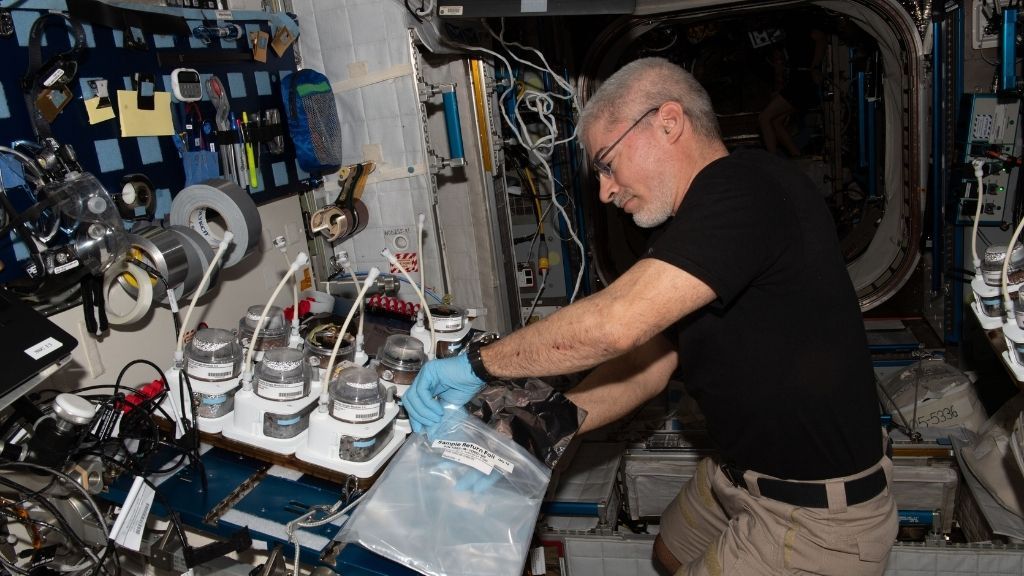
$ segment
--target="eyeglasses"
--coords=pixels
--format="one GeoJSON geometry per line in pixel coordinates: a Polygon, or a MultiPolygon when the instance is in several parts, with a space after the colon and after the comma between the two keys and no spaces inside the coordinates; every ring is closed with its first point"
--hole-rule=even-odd
{"type": "Polygon", "coordinates": [[[598,177],[603,176],[610,179],[613,175],[613,171],[610,162],[604,162],[604,158],[642,121],[651,114],[659,110],[660,105],[647,111],[642,115],[631,125],[608,147],[592,161],[592,167],[598,177]]]}

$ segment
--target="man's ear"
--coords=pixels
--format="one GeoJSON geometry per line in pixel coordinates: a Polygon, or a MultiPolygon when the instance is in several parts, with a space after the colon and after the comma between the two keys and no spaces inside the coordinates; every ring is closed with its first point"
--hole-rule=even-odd
{"type": "Polygon", "coordinates": [[[663,104],[656,115],[656,126],[661,130],[663,135],[667,138],[668,142],[672,143],[682,136],[683,131],[688,125],[687,119],[684,112],[683,106],[679,102],[670,101],[663,104]]]}

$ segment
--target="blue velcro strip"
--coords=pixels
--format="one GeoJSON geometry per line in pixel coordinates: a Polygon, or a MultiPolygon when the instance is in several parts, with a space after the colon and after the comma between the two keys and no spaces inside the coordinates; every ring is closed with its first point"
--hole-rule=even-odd
{"type": "Polygon", "coordinates": [[[155,209],[155,219],[161,219],[170,213],[171,205],[171,197],[170,190],[165,188],[160,188],[155,191],[156,202],[155,209]]]}
{"type": "Polygon", "coordinates": [[[165,35],[155,34],[151,37],[153,37],[154,47],[159,49],[160,48],[173,48],[175,45],[174,41],[175,37],[171,35],[165,35]]]}
{"type": "MultiPolygon", "coordinates": [[[[12,16],[19,47],[27,47],[29,43],[31,29],[34,22],[39,17],[39,13],[34,11],[14,10],[12,16]]],[[[45,46],[45,34],[42,40],[45,46]]]]}
{"type": "Polygon", "coordinates": [[[12,117],[11,115],[5,91],[2,84],[0,84],[0,119],[4,119],[12,117]]]}
{"type": "MultiPolygon", "coordinates": [[[[203,48],[207,46],[199,39],[194,36],[189,36],[189,44],[191,48],[203,48]]],[[[199,26],[203,25],[202,21],[194,20],[188,20],[187,24],[190,30],[192,30],[199,26]]]]}
{"type": "Polygon", "coordinates": [[[19,235],[12,231],[10,234],[10,238],[14,251],[15,259],[19,261],[28,259],[30,255],[29,251],[25,243],[21,240],[19,235]]]}
{"type": "Polygon", "coordinates": [[[257,71],[253,73],[258,96],[268,96],[272,94],[272,87],[269,73],[265,71],[257,71]]]}
{"type": "Polygon", "coordinates": [[[273,178],[275,186],[285,186],[288,182],[288,175],[286,166],[284,162],[277,162],[272,165],[273,178]]]}
{"type": "Polygon", "coordinates": [[[141,137],[137,138],[140,155],[143,164],[152,164],[161,162],[163,158],[158,138],[152,137],[141,137]]]}
{"type": "Polygon", "coordinates": [[[119,146],[118,139],[95,140],[94,144],[101,171],[103,173],[125,169],[122,156],[119,146]]]}
{"type": "Polygon", "coordinates": [[[87,47],[92,48],[96,48],[95,37],[93,27],[89,24],[82,23],[83,29],[85,34],[87,47]]]}
{"type": "Polygon", "coordinates": [[[229,96],[231,98],[245,98],[247,95],[244,79],[244,75],[241,73],[228,73],[227,75],[229,96]]]}

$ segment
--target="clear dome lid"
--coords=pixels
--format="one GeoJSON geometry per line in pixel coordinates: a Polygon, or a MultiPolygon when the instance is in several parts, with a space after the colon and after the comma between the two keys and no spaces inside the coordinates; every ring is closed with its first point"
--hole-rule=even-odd
{"type": "Polygon", "coordinates": [[[242,349],[233,333],[227,330],[218,328],[205,328],[199,330],[188,344],[185,354],[187,358],[200,362],[215,364],[241,361],[242,349]]]}
{"type": "Polygon", "coordinates": [[[408,335],[398,334],[389,336],[379,351],[377,358],[381,364],[394,370],[409,371],[418,371],[427,359],[422,342],[408,335]]]}
{"type": "MultiPolygon", "coordinates": [[[[267,312],[267,316],[261,329],[261,337],[265,337],[276,336],[287,332],[288,326],[285,320],[283,310],[277,306],[271,306],[267,312]]],[[[250,335],[253,334],[258,324],[265,305],[255,305],[249,307],[246,313],[239,321],[239,333],[250,335]]]]}
{"type": "MultiPolygon", "coordinates": [[[[1005,259],[1008,245],[991,245],[986,248],[982,264],[983,270],[997,270],[1001,271],[1004,259],[1005,259]]],[[[1021,268],[1024,264],[1024,244],[1017,242],[1012,252],[1008,269],[1011,271],[1021,268]]]]}
{"type": "Polygon", "coordinates": [[[339,372],[336,377],[331,380],[328,387],[329,395],[331,400],[330,405],[331,415],[338,419],[351,422],[364,422],[378,419],[382,413],[381,409],[384,398],[383,388],[379,382],[376,370],[368,367],[349,367],[339,372]]]}
{"type": "Polygon", "coordinates": [[[305,378],[303,355],[300,351],[289,348],[277,348],[266,351],[261,362],[257,364],[255,374],[257,378],[265,381],[277,383],[295,383],[302,382],[305,378]]]}

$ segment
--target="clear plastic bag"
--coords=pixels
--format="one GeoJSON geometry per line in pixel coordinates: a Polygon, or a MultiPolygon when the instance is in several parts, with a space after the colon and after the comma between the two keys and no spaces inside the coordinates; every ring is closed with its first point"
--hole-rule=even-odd
{"type": "Polygon", "coordinates": [[[522,571],[542,500],[550,478],[549,469],[510,439],[494,431],[481,421],[460,409],[449,411],[432,435],[412,434],[346,524],[341,540],[357,543],[371,551],[422,573],[432,575],[461,575],[478,574],[519,576],[522,571]]]}

